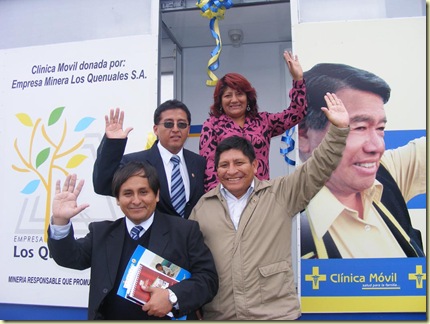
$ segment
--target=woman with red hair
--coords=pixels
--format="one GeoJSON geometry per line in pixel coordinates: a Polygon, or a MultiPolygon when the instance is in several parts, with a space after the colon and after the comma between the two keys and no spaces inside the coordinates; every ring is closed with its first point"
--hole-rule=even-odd
{"type": "Polygon", "coordinates": [[[205,192],[215,187],[219,183],[214,162],[215,150],[219,142],[228,137],[235,135],[243,136],[253,144],[258,162],[258,169],[256,175],[260,180],[269,179],[269,161],[270,141],[272,137],[280,135],[300,122],[305,117],[307,104],[306,97],[306,88],[302,69],[297,56],[293,56],[291,52],[285,51],[283,55],[293,79],[293,87],[289,94],[291,102],[288,108],[278,113],[258,112],[257,97],[256,91],[245,77],[237,73],[229,73],[222,77],[217,83],[213,94],[214,102],[210,109],[209,118],[204,122],[200,136],[199,149],[200,154],[206,158],[207,162],[205,173],[205,192]]]}

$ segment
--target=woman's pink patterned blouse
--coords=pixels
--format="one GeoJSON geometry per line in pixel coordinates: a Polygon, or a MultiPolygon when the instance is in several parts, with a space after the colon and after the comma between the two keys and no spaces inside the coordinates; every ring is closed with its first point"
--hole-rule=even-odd
{"type": "Polygon", "coordinates": [[[271,138],[282,134],[287,130],[298,124],[305,117],[307,105],[305,79],[298,81],[293,81],[293,87],[290,91],[289,95],[291,100],[290,106],[281,112],[275,113],[261,112],[254,118],[247,116],[243,128],[239,126],[228,116],[225,113],[218,118],[213,116],[209,117],[203,124],[199,144],[199,153],[206,158],[207,164],[205,174],[205,192],[215,187],[218,183],[218,179],[214,164],[215,152],[217,146],[219,142],[228,137],[235,135],[243,136],[253,144],[258,162],[258,168],[256,176],[262,180],[269,179],[269,160],[270,142],[271,138]]]}

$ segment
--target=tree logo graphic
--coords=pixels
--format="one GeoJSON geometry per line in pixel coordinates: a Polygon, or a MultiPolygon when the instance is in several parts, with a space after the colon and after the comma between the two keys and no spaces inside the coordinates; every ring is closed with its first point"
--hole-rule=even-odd
{"type": "MultiPolygon", "coordinates": [[[[20,166],[13,164],[12,167],[15,171],[22,173],[32,173],[34,178],[27,183],[20,192],[25,195],[30,195],[42,188],[46,193],[44,227],[44,241],[47,242],[47,230],[49,223],[51,211],[52,189],[55,184],[53,181],[53,170],[61,171],[66,177],[69,173],[68,170],[78,167],[88,156],[76,152],[84,143],[84,136],[74,144],[64,147],[68,135],[67,122],[65,118],[61,128],[61,121],[65,107],[58,107],[51,111],[49,117],[48,122],[44,123],[40,117],[34,121],[27,113],[17,113],[16,116],[21,124],[27,127],[31,128],[31,135],[26,149],[23,152],[18,145],[18,138],[14,139],[14,148],[21,162],[20,166]]],[[[81,132],[87,129],[95,119],[91,117],[83,117],[76,125],[73,130],[75,132],[81,132]]]]}

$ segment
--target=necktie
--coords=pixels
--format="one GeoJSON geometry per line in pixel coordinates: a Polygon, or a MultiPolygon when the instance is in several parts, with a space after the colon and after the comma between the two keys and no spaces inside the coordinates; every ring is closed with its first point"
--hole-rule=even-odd
{"type": "Polygon", "coordinates": [[[171,198],[172,204],[175,209],[181,217],[184,217],[185,205],[186,202],[184,185],[182,177],[180,173],[179,165],[180,159],[178,156],[174,155],[170,158],[173,165],[171,180],[171,198]]]}
{"type": "Polygon", "coordinates": [[[131,230],[130,232],[132,239],[136,240],[139,239],[139,235],[140,233],[143,229],[143,227],[141,226],[134,226],[131,230]]]}

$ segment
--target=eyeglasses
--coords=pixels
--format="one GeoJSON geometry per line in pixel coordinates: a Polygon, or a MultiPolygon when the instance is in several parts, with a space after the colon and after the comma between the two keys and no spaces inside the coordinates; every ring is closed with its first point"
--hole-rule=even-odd
{"type": "MultiPolygon", "coordinates": [[[[169,129],[173,128],[175,123],[172,121],[168,121],[159,124],[165,125],[163,126],[168,129],[169,129]]],[[[189,125],[188,123],[179,121],[176,124],[179,129],[186,129],[189,125]]]]}

